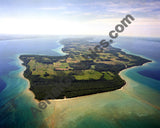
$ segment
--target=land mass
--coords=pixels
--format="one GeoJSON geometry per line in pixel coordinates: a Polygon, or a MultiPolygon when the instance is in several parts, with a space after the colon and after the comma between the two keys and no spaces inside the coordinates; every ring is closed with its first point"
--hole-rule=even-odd
{"type": "Polygon", "coordinates": [[[65,47],[61,50],[67,54],[64,56],[55,56],[33,55],[21,55],[19,58],[23,61],[23,65],[26,66],[26,70],[24,71],[24,75],[30,82],[30,90],[34,92],[35,98],[39,100],[50,99],[62,99],[65,97],[70,98],[87,95],[110,91],[118,89],[125,85],[125,81],[119,76],[119,72],[124,69],[135,66],[138,66],[151,61],[138,56],[127,54],[119,49],[115,48],[110,45],[101,53],[96,54],[98,55],[94,60],[90,58],[86,60],[83,56],[90,53],[89,48],[94,48],[97,44],[97,42],[91,42],[86,38],[80,39],[82,38],[71,38],[67,39],[64,39],[59,42],[65,47]]]}

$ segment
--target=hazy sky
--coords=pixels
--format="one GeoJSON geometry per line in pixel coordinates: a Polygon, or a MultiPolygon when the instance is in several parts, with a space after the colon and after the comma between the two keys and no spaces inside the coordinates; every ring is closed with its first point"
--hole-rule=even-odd
{"type": "Polygon", "coordinates": [[[9,34],[52,34],[61,35],[65,34],[69,35],[71,34],[75,35],[79,34],[83,34],[95,35],[93,34],[102,35],[108,35],[109,31],[113,30],[116,24],[117,25],[127,14],[131,14],[135,19],[129,27],[125,29],[125,31],[120,35],[126,36],[124,35],[131,36],[135,36],[160,37],[160,0],[0,0],[0,33],[9,34]]]}

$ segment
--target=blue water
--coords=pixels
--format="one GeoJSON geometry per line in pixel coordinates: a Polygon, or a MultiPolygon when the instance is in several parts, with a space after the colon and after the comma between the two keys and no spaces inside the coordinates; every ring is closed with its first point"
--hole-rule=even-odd
{"type": "Polygon", "coordinates": [[[60,54],[51,50],[62,46],[57,42],[59,38],[57,37],[54,37],[50,38],[46,38],[28,39],[10,40],[6,40],[0,41],[0,109],[0,127],[12,127],[19,128],[32,128],[39,127],[41,123],[34,123],[38,121],[40,122],[43,117],[42,113],[38,118],[35,119],[32,114],[30,108],[32,106],[37,108],[37,104],[34,103],[32,98],[28,96],[24,93],[27,88],[27,84],[28,85],[27,81],[19,77],[19,73],[23,71],[25,69],[18,63],[19,61],[18,56],[22,54],[31,54],[52,55],[60,55],[60,54]]]}
{"type": "MultiPolygon", "coordinates": [[[[0,41],[0,109],[0,128],[36,128],[43,127],[43,128],[47,127],[44,121],[43,112],[39,114],[35,119],[32,114],[30,108],[31,106],[37,108],[37,103],[35,103],[33,96],[27,95],[26,91],[28,88],[28,83],[24,78],[19,77],[19,73],[26,69],[20,65],[19,62],[18,56],[22,54],[30,54],[53,55],[61,55],[54,50],[61,46],[57,41],[61,38],[57,37],[49,38],[24,39],[10,40],[6,40],[0,41]]],[[[144,85],[149,87],[155,90],[160,90],[160,49],[160,39],[156,38],[139,38],[119,37],[112,45],[120,48],[129,53],[142,56],[149,59],[153,61],[152,63],[148,63],[147,65],[139,67],[133,70],[130,70],[127,75],[130,78],[143,84],[144,85]],[[139,79],[142,77],[143,79],[139,79]]]]}
{"type": "MultiPolygon", "coordinates": [[[[140,56],[153,61],[152,62],[152,63],[147,64],[146,66],[142,66],[142,67],[136,69],[136,72],[141,75],[150,78],[154,80],[156,84],[153,83],[150,85],[149,86],[154,88],[160,90],[160,85],[156,83],[160,81],[160,47],[160,39],[158,38],[130,38],[126,38],[122,37],[114,41],[116,42],[111,45],[118,48],[119,48],[128,53],[140,56]]],[[[144,81],[145,83],[147,82],[145,81],[144,81]]],[[[149,84],[144,84],[147,85],[149,84]]]]}

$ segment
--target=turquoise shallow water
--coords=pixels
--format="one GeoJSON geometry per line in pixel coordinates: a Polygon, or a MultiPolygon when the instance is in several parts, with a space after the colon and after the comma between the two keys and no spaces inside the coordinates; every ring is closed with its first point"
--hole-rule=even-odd
{"type": "Polygon", "coordinates": [[[160,46],[159,39],[145,38],[122,38],[116,41],[113,46],[121,48],[128,52],[146,57],[154,61],[153,63],[149,63],[142,66],[137,67],[125,70],[120,73],[123,78],[128,83],[123,89],[107,93],[103,93],[94,95],[64,100],[51,101],[51,104],[44,110],[35,117],[33,116],[30,108],[33,107],[38,108],[37,103],[32,92],[28,90],[29,86],[28,81],[19,75],[25,70],[25,67],[21,66],[18,56],[21,54],[34,54],[57,55],[62,55],[58,48],[63,47],[56,41],[60,39],[59,37],[53,37],[51,38],[28,39],[20,40],[0,41],[0,99],[1,97],[0,104],[0,127],[5,128],[37,128],[41,127],[74,128],[116,128],[123,127],[121,128],[136,127],[145,128],[160,127],[159,118],[160,120],[160,89],[160,83],[159,78],[154,76],[159,75],[160,60],[159,59],[160,51],[159,50],[160,46]],[[152,70],[152,77],[147,76],[143,74],[147,70],[148,75],[152,70]]]}
{"type": "Polygon", "coordinates": [[[40,127],[41,124],[43,120],[43,113],[40,113],[35,119],[33,116],[30,108],[33,107],[37,108],[37,104],[34,99],[34,95],[29,91],[27,91],[29,87],[28,85],[28,81],[21,77],[20,74],[26,69],[21,64],[18,58],[20,54],[35,54],[56,55],[60,55],[60,54],[54,51],[51,50],[60,46],[59,42],[55,42],[59,39],[54,37],[53,38],[49,38],[29,39],[15,40],[11,40],[1,41],[0,44],[0,56],[1,58],[0,77],[3,82],[0,86],[1,86],[5,87],[1,89],[0,98],[1,96],[0,105],[1,109],[0,112],[1,114],[0,119],[0,127],[13,127],[18,128],[16,127],[23,128],[21,127],[27,128],[31,128],[40,127]]]}

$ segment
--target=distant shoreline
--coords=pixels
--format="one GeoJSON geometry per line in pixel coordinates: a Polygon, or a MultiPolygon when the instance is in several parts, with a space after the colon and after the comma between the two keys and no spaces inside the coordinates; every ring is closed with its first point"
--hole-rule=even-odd
{"type": "Polygon", "coordinates": [[[30,39],[39,38],[41,37],[27,37],[29,38],[25,37],[23,38],[18,38],[6,39],[0,39],[0,41],[2,41],[13,40],[17,40],[30,39]]]}

